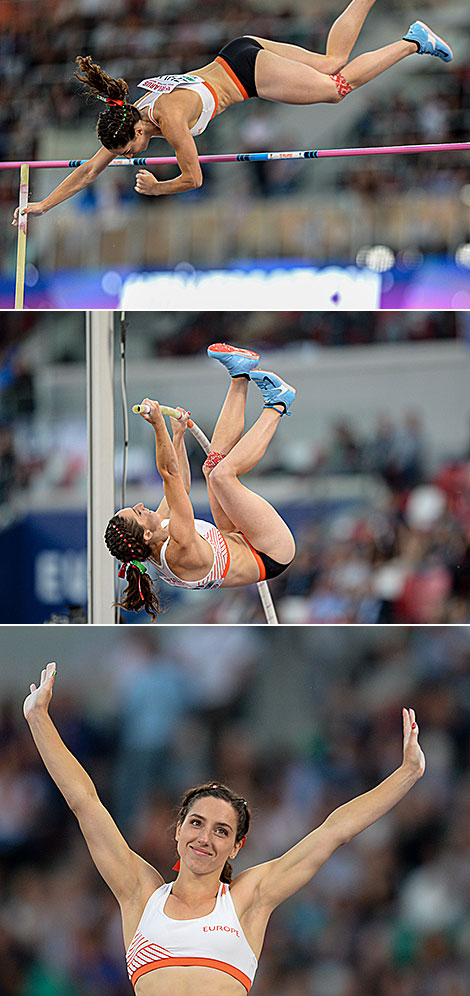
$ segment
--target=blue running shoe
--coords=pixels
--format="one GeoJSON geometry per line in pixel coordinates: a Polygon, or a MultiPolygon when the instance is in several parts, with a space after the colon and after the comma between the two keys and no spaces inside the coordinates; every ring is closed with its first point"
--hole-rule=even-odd
{"type": "Polygon", "coordinates": [[[449,45],[441,38],[434,33],[427,25],[420,21],[416,21],[410,27],[406,35],[404,36],[404,40],[415,42],[418,46],[418,54],[427,54],[438,57],[444,61],[449,62],[453,59],[453,52],[449,45]]]}
{"type": "Polygon", "coordinates": [[[291,415],[289,409],[295,398],[295,389],[289,385],[273,372],[264,371],[259,369],[251,372],[250,377],[261,391],[265,402],[264,407],[270,408],[279,405],[284,405],[286,410],[280,414],[291,415]]]}
{"type": "Polygon", "coordinates": [[[223,343],[217,343],[207,347],[207,353],[209,357],[219,360],[226,368],[232,377],[244,375],[249,376],[252,369],[256,367],[259,361],[259,354],[223,343]]]}

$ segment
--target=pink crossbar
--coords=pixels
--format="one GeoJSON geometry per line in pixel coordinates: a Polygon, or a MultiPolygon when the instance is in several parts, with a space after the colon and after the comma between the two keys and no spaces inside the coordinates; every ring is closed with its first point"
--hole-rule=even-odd
{"type": "MultiPolygon", "coordinates": [[[[470,151],[470,142],[430,144],[404,146],[406,145],[377,147],[319,150],[282,151],[276,152],[215,155],[203,155],[198,157],[201,163],[246,162],[293,159],[317,159],[324,158],[370,156],[443,152],[465,152],[470,151]]],[[[154,158],[136,157],[131,159],[123,158],[117,158],[108,165],[115,166],[142,166],[177,165],[177,157],[162,157],[154,158]]],[[[75,168],[89,160],[43,160],[41,161],[30,161],[26,163],[31,168],[75,168]]],[[[0,163],[0,170],[21,168],[25,161],[5,161],[0,163]]]]}

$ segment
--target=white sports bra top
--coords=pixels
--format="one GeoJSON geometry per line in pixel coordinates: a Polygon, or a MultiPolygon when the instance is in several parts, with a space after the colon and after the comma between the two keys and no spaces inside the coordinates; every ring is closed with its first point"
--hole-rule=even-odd
{"type": "Polygon", "coordinates": [[[199,966],[212,968],[226,973],[241,982],[248,994],[252,984],[258,964],[257,959],[246,938],[235,910],[229,886],[224,883],[220,883],[214,910],[206,916],[187,920],[178,920],[168,917],[163,911],[174,882],[164,884],[153,893],[148,901],[126,954],[126,959],[129,977],[134,987],[139,977],[161,967],[184,966],[199,966]]]}
{"type": "MultiPolygon", "coordinates": [[[[167,563],[165,555],[167,547],[171,537],[167,538],[160,549],[160,565],[153,561],[160,577],[171,585],[187,589],[210,588],[219,588],[228,573],[230,562],[230,557],[227,544],[221,532],[213,524],[196,518],[194,522],[197,533],[208,541],[213,551],[213,562],[211,568],[204,578],[194,581],[186,581],[179,578],[171,569],[167,563]]],[[[165,528],[168,524],[170,519],[164,519],[161,524],[165,528]]]]}
{"type": "Polygon", "coordinates": [[[218,106],[218,97],[213,87],[200,77],[189,74],[182,75],[167,75],[143,80],[137,85],[149,92],[137,102],[138,109],[146,108],[150,119],[158,128],[158,124],[153,115],[153,105],[160,96],[171,92],[177,88],[182,88],[192,90],[200,96],[202,103],[202,110],[197,122],[190,130],[191,135],[195,137],[201,134],[206,128],[209,122],[215,114],[218,106]]]}

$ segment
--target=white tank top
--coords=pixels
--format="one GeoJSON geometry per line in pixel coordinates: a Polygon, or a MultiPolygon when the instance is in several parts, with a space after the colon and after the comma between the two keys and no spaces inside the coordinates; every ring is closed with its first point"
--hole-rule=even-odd
{"type": "Polygon", "coordinates": [[[138,84],[138,87],[149,91],[146,96],[138,101],[138,109],[146,108],[150,119],[158,128],[158,123],[154,118],[152,110],[155,101],[163,94],[167,94],[178,88],[182,88],[192,90],[198,94],[202,101],[202,110],[197,122],[190,130],[190,134],[195,137],[201,134],[217,111],[218,99],[215,90],[204,80],[200,77],[189,74],[183,75],[170,75],[147,79],[138,84]]]}
{"type": "MultiPolygon", "coordinates": [[[[214,554],[213,563],[211,568],[204,578],[194,581],[186,581],[181,579],[171,570],[166,561],[165,552],[171,537],[166,540],[160,550],[160,565],[153,562],[161,578],[171,585],[187,589],[210,588],[219,588],[228,573],[230,562],[229,550],[225,539],[216,526],[203,520],[195,519],[194,522],[197,533],[209,542],[214,554]]],[[[166,519],[161,522],[162,527],[166,527],[170,519],[166,519]]]]}
{"type": "Polygon", "coordinates": [[[256,971],[258,962],[245,936],[235,910],[228,885],[221,882],[214,909],[208,916],[186,920],[171,919],[164,912],[164,906],[174,882],[164,884],[153,893],[148,901],[126,954],[128,973],[133,987],[140,976],[162,967],[183,966],[203,966],[224,972],[241,982],[249,993],[256,971]]]}

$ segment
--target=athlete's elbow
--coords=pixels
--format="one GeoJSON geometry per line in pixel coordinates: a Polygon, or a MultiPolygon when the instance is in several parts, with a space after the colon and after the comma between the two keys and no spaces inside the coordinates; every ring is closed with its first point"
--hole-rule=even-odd
{"type": "Polygon", "coordinates": [[[193,169],[189,170],[187,174],[183,177],[183,182],[185,183],[185,187],[187,191],[197,189],[201,187],[203,183],[203,176],[200,168],[196,167],[193,169]]]}
{"type": "Polygon", "coordinates": [[[174,479],[180,477],[180,472],[178,464],[176,460],[174,461],[170,460],[164,464],[159,465],[157,460],[157,468],[163,481],[167,480],[169,481],[174,479]]]}
{"type": "Polygon", "coordinates": [[[97,792],[94,785],[85,785],[77,787],[66,796],[66,801],[71,811],[79,822],[89,810],[90,805],[94,805],[98,800],[97,792]]]}
{"type": "Polygon", "coordinates": [[[87,185],[94,182],[103,171],[102,169],[88,168],[85,174],[85,180],[87,185]]]}
{"type": "Polygon", "coordinates": [[[336,813],[332,813],[324,822],[322,827],[326,832],[326,850],[331,854],[345,843],[349,843],[355,834],[347,824],[341,821],[336,818],[336,813]]]}
{"type": "Polygon", "coordinates": [[[99,174],[99,171],[96,171],[92,168],[83,166],[77,168],[74,175],[75,177],[77,188],[76,193],[94,182],[99,174]]]}

